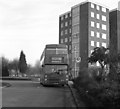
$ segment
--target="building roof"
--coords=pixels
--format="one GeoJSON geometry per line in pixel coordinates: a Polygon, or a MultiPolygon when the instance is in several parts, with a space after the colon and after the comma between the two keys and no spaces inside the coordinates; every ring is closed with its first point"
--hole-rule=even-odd
{"type": "Polygon", "coordinates": [[[118,9],[120,12],[120,0],[118,3],[118,9]]]}
{"type": "Polygon", "coordinates": [[[103,7],[109,9],[108,6],[106,6],[102,4],[95,2],[91,2],[90,0],[86,0],[86,1],[80,3],[73,6],[72,8],[74,8],[86,3],[92,3],[103,7]]]}
{"type": "Polygon", "coordinates": [[[64,13],[59,16],[60,17],[65,15],[71,13],[71,11],[68,11],[64,13]]]}
{"type": "Polygon", "coordinates": [[[120,10],[117,9],[119,8],[116,8],[111,10],[108,12],[119,11],[120,11],[120,10]]]}
{"type": "Polygon", "coordinates": [[[48,44],[47,43],[46,48],[67,48],[67,45],[63,44],[48,44]]]}

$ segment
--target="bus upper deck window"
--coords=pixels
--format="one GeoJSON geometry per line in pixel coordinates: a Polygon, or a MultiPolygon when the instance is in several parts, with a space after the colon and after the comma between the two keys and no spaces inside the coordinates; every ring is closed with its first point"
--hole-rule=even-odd
{"type": "Polygon", "coordinates": [[[58,49],[57,51],[56,49],[56,54],[67,54],[67,49],[58,49]]]}
{"type": "Polygon", "coordinates": [[[56,50],[54,49],[46,49],[46,54],[55,54],[56,52],[56,50]]]}

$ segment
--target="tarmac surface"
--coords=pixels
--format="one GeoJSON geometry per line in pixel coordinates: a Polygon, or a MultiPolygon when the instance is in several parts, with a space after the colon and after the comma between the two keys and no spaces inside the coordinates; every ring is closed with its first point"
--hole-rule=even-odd
{"type": "Polygon", "coordinates": [[[54,86],[48,87],[43,87],[43,86],[38,83],[40,82],[32,81],[19,81],[9,80],[5,80],[4,79],[3,84],[9,83],[11,85],[10,87],[6,87],[2,88],[2,107],[74,107],[74,103],[72,102],[72,98],[70,94],[70,91],[67,86],[63,87],[54,86]]]}

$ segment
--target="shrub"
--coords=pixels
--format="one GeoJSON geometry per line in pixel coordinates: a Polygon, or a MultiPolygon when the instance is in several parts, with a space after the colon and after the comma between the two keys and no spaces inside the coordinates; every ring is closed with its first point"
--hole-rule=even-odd
{"type": "Polygon", "coordinates": [[[97,96],[97,97],[104,105],[105,106],[118,106],[118,100],[120,99],[119,96],[120,98],[120,93],[118,89],[119,89],[118,84],[117,82],[113,81],[106,81],[100,84],[101,90],[100,94],[99,92],[97,96]]]}
{"type": "Polygon", "coordinates": [[[91,78],[93,78],[95,81],[100,82],[102,79],[102,69],[99,67],[90,67],[92,68],[88,68],[88,72],[91,78]]]}
{"type": "Polygon", "coordinates": [[[96,68],[92,68],[90,69],[85,69],[79,72],[79,77],[77,77],[74,81],[74,85],[75,83],[76,87],[81,88],[86,92],[87,91],[88,93],[86,94],[88,94],[95,98],[104,104],[104,106],[109,106],[109,107],[111,106],[116,107],[120,106],[119,104],[120,104],[119,102],[120,98],[120,88],[119,81],[111,80],[109,77],[104,81],[99,80],[98,77],[101,78],[101,75],[97,75],[96,71],[97,72],[102,70],[96,68]]]}
{"type": "Polygon", "coordinates": [[[81,87],[85,90],[89,90],[90,92],[90,90],[99,88],[99,84],[97,82],[94,78],[92,71],[93,70],[90,71],[89,69],[85,69],[79,72],[79,77],[77,77],[74,81],[75,84],[79,87],[81,87]]]}

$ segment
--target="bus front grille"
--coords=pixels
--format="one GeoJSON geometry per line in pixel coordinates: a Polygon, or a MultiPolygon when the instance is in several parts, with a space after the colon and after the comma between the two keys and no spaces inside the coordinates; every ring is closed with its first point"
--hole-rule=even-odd
{"type": "Polygon", "coordinates": [[[49,77],[48,82],[53,83],[58,83],[59,81],[59,79],[54,78],[50,78],[49,77]]]}

